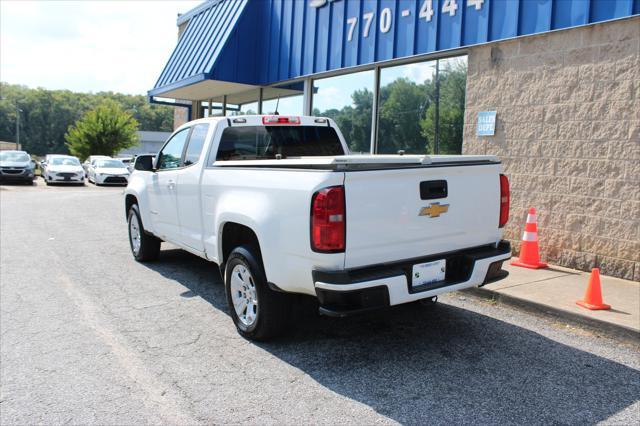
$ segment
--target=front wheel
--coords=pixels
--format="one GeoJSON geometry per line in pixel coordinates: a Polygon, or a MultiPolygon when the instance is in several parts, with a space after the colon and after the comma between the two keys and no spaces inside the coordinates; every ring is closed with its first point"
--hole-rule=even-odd
{"type": "Polygon", "coordinates": [[[238,331],[243,337],[253,340],[266,340],[275,337],[283,332],[288,322],[290,307],[287,294],[273,291],[268,286],[263,268],[259,259],[256,249],[246,246],[242,246],[233,250],[226,263],[225,274],[225,289],[231,316],[238,331]]]}
{"type": "Polygon", "coordinates": [[[128,225],[130,248],[135,259],[140,262],[152,261],[157,259],[159,255],[161,243],[161,240],[156,237],[146,233],[142,224],[138,207],[135,203],[130,209],[128,216],[128,225]]]}

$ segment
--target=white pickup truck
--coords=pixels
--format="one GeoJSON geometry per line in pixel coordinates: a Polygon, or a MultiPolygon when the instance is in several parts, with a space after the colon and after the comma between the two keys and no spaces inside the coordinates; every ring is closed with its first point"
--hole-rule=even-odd
{"type": "Polygon", "coordinates": [[[339,129],[331,119],[315,117],[246,116],[206,118],[190,122],[177,129],[153,160],[150,156],[139,156],[124,196],[131,250],[137,261],[157,260],[162,240],[220,265],[232,318],[240,334],[251,339],[266,340],[282,331],[287,322],[292,293],[316,296],[322,314],[342,316],[367,310],[426,299],[447,292],[481,285],[507,276],[500,266],[511,256],[509,243],[501,239],[509,208],[509,185],[495,156],[351,155],[339,129]]]}

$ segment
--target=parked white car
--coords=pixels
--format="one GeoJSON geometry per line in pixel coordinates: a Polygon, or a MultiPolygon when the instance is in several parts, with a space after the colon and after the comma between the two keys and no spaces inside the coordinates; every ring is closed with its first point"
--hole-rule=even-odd
{"type": "Polygon", "coordinates": [[[88,166],[88,181],[98,185],[126,185],[128,182],[130,172],[122,161],[115,159],[96,159],[88,166]]]}
{"type": "Polygon", "coordinates": [[[86,158],[84,162],[83,161],[82,166],[85,172],[85,176],[88,177],[89,173],[89,167],[95,160],[102,159],[108,159],[112,158],[110,156],[102,155],[90,155],[90,156],[86,158]]]}
{"type": "Polygon", "coordinates": [[[72,183],[84,185],[84,171],[77,157],[65,155],[47,155],[46,166],[43,171],[43,178],[46,184],[48,185],[52,183],[63,183],[68,184],[72,183]]]}
{"type": "Polygon", "coordinates": [[[502,239],[502,228],[508,220],[509,188],[499,160],[494,156],[352,155],[333,120],[319,117],[248,116],[233,118],[208,118],[190,122],[178,128],[161,150],[153,164],[150,158],[139,157],[124,196],[131,251],[138,262],[157,259],[162,241],[167,241],[220,266],[232,319],[241,335],[251,339],[267,339],[281,332],[286,323],[293,293],[317,296],[322,314],[342,316],[371,309],[434,298],[439,294],[481,285],[507,276],[500,266],[511,256],[510,244],[502,239]]]}

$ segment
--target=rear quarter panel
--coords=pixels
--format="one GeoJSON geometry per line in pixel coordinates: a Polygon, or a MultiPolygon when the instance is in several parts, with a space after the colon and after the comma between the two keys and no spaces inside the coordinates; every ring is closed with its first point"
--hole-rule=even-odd
{"type": "Polygon", "coordinates": [[[318,189],[343,183],[344,174],[336,172],[305,170],[274,169],[213,166],[204,170],[201,188],[202,194],[205,247],[209,258],[219,263],[222,256],[222,231],[226,223],[233,222],[250,227],[258,237],[267,279],[282,289],[291,292],[315,294],[311,273],[313,269],[341,269],[344,265],[344,253],[332,254],[314,253],[310,246],[310,206],[312,196],[318,189]]]}
{"type": "Polygon", "coordinates": [[[133,195],[138,200],[139,210],[145,230],[154,234],[154,231],[150,215],[149,201],[147,192],[148,184],[152,176],[152,172],[142,171],[136,170],[130,175],[127,187],[124,192],[126,199],[126,195],[133,195]]]}

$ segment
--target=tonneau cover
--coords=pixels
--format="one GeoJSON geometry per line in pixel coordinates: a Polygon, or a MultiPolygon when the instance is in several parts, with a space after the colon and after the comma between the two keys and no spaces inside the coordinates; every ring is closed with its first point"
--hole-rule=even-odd
{"type": "Polygon", "coordinates": [[[216,161],[213,166],[228,167],[270,167],[285,168],[290,167],[294,168],[347,169],[351,166],[358,168],[369,166],[384,168],[389,167],[405,167],[449,165],[453,166],[457,165],[485,163],[499,163],[498,157],[491,155],[345,155],[341,156],[317,157],[285,158],[287,159],[248,160],[216,161]]]}

